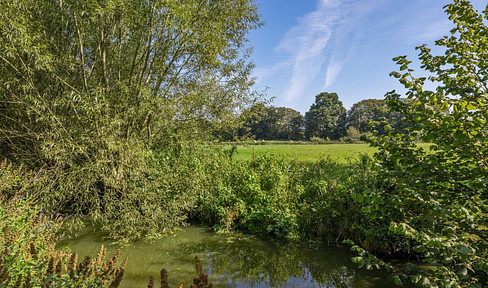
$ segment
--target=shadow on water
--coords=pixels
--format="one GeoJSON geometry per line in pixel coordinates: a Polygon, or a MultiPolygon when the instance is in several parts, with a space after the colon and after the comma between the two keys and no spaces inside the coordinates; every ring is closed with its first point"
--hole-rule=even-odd
{"type": "MultiPolygon", "coordinates": [[[[391,287],[391,283],[387,282],[385,273],[378,271],[370,271],[359,269],[350,260],[354,255],[346,248],[326,247],[318,249],[312,249],[301,246],[280,244],[261,240],[249,235],[234,235],[218,234],[205,227],[193,226],[183,228],[180,232],[152,242],[138,242],[121,249],[121,257],[130,257],[121,287],[147,287],[150,276],[157,276],[162,268],[168,269],[172,288],[182,284],[187,288],[195,276],[194,257],[199,256],[212,282],[218,287],[355,287],[359,288],[374,287],[391,287]]],[[[118,247],[109,244],[102,233],[86,229],[79,238],[59,242],[59,248],[68,247],[82,258],[87,255],[96,255],[103,243],[108,250],[108,255],[112,255],[118,247]]]]}

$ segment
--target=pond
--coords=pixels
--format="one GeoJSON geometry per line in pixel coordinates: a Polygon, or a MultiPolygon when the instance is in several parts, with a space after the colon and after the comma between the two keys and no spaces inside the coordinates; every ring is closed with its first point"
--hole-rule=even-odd
{"type": "MultiPolygon", "coordinates": [[[[196,274],[193,257],[198,256],[202,261],[205,273],[209,273],[209,278],[215,287],[362,287],[391,287],[384,272],[360,269],[349,260],[355,255],[346,248],[329,247],[311,248],[289,244],[282,244],[261,240],[251,235],[214,233],[209,227],[191,226],[183,228],[174,234],[152,242],[138,242],[126,247],[121,248],[121,259],[128,257],[129,261],[126,267],[125,274],[121,287],[147,287],[150,276],[155,276],[155,282],[159,284],[159,271],[163,268],[168,270],[171,287],[177,287],[181,284],[188,288],[196,274]]],[[[68,247],[82,259],[87,255],[95,257],[103,243],[107,249],[107,255],[111,257],[118,248],[105,239],[103,233],[86,229],[75,239],[60,241],[58,248],[68,247]]]]}

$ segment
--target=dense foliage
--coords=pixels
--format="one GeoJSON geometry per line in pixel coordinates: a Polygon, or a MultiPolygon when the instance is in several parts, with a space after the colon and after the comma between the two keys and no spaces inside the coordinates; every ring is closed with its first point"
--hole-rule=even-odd
{"type": "MultiPolygon", "coordinates": [[[[433,92],[423,88],[428,79],[422,77],[415,77],[405,56],[393,59],[400,65],[400,72],[391,73],[407,88],[408,101],[402,100],[398,94],[391,92],[386,95],[388,105],[405,116],[405,121],[411,126],[406,131],[399,131],[387,126],[388,135],[376,138],[372,144],[380,149],[376,156],[378,160],[378,175],[387,185],[383,189],[371,190],[359,200],[367,206],[362,210],[369,213],[369,218],[381,221],[390,230],[384,234],[393,233],[404,239],[400,250],[416,255],[425,266],[409,265],[403,269],[389,266],[399,274],[395,282],[410,281],[418,286],[429,287],[486,287],[488,283],[488,134],[488,85],[488,64],[486,56],[488,49],[488,28],[484,22],[488,17],[488,9],[480,15],[466,0],[457,0],[445,7],[447,13],[455,25],[450,34],[435,42],[446,51],[443,55],[433,55],[426,45],[418,47],[422,68],[429,72],[429,79],[437,87],[433,92]],[[415,137],[433,143],[430,150],[419,149],[413,142],[415,137]]],[[[365,258],[357,258],[357,262],[364,263],[365,258]]],[[[365,251],[360,250],[365,257],[365,251]]]]}
{"type": "MultiPolygon", "coordinates": [[[[216,229],[246,231],[257,235],[281,238],[295,235],[315,239],[319,238],[333,242],[347,238],[363,241],[367,225],[364,221],[369,222],[361,211],[361,207],[352,201],[356,194],[361,194],[365,187],[375,187],[376,183],[367,158],[360,162],[349,165],[342,165],[327,159],[310,162],[290,161],[271,155],[262,156],[250,161],[236,161],[228,158],[223,161],[217,150],[214,157],[207,157],[207,163],[203,163],[197,174],[201,176],[205,188],[198,193],[198,201],[195,209],[191,211],[192,217],[213,225],[216,229]]],[[[372,232],[367,241],[378,243],[372,232]]]]}
{"type": "Polygon", "coordinates": [[[21,169],[14,169],[4,161],[0,165],[0,287],[118,287],[123,276],[126,259],[117,269],[118,254],[105,262],[103,248],[98,257],[92,259],[86,258],[81,262],[77,263],[77,255],[67,251],[56,251],[56,235],[61,223],[59,215],[55,216],[46,214],[46,209],[36,204],[35,199],[30,195],[45,189],[39,175],[26,173],[21,169]]]}
{"type": "Polygon", "coordinates": [[[403,114],[397,111],[392,110],[387,104],[386,99],[365,99],[356,103],[348,110],[347,115],[346,127],[353,127],[358,130],[359,133],[370,133],[374,131],[382,135],[384,135],[388,132],[384,130],[384,126],[388,125],[398,130],[404,129],[408,127],[407,123],[403,121],[403,114]]]}
{"type": "Polygon", "coordinates": [[[305,115],[305,124],[306,128],[305,132],[307,138],[314,137],[319,137],[325,139],[327,138],[332,139],[337,139],[345,133],[341,128],[343,127],[346,119],[346,110],[336,93],[331,93],[323,92],[315,96],[315,101],[311,106],[309,111],[305,115]]]}
{"type": "Polygon", "coordinates": [[[252,82],[249,76],[252,66],[248,61],[249,51],[246,45],[246,33],[260,25],[256,4],[250,0],[205,1],[197,0],[173,1],[160,0],[142,1],[40,1],[26,0],[16,1],[0,0],[0,15],[0,154],[10,160],[50,174],[50,185],[56,188],[43,199],[50,209],[69,214],[86,214],[126,234],[136,237],[179,224],[180,214],[175,211],[187,206],[175,190],[170,190],[166,181],[158,177],[166,171],[154,165],[154,155],[177,148],[181,139],[201,139],[235,120],[237,111],[256,99],[249,89],[252,82]],[[119,223],[130,223],[133,231],[127,231],[119,223]]]}
{"type": "Polygon", "coordinates": [[[300,140],[304,138],[304,128],[305,130],[304,118],[299,111],[290,108],[282,107],[267,106],[263,103],[259,103],[252,106],[248,109],[242,112],[239,118],[242,122],[241,126],[237,131],[237,137],[244,138],[254,137],[256,139],[291,140],[300,140]]]}

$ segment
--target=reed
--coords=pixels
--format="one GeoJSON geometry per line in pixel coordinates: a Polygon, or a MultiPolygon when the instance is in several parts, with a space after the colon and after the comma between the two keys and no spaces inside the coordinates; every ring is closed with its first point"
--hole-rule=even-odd
{"type": "MultiPolygon", "coordinates": [[[[209,283],[208,278],[208,274],[203,273],[203,266],[198,256],[195,256],[195,269],[198,274],[198,276],[193,279],[193,283],[189,286],[192,288],[212,288],[214,283],[209,283]]],[[[166,269],[162,269],[160,272],[160,276],[161,280],[160,288],[170,288],[169,281],[169,275],[166,269]]],[[[151,276],[149,281],[148,288],[155,288],[154,277],[155,276],[151,276]]],[[[181,288],[184,286],[181,284],[177,287],[181,288]]]]}
{"type": "Polygon", "coordinates": [[[29,195],[33,194],[35,182],[30,177],[28,173],[24,173],[19,169],[15,170],[4,161],[0,163],[0,220],[0,262],[0,287],[92,287],[96,288],[107,287],[114,288],[120,286],[125,270],[127,259],[117,268],[117,264],[121,251],[116,252],[111,259],[105,262],[106,249],[102,246],[96,258],[87,257],[78,265],[78,255],[69,251],[57,251],[55,234],[62,223],[55,217],[48,217],[42,214],[40,208],[36,206],[35,198],[29,195]]]}

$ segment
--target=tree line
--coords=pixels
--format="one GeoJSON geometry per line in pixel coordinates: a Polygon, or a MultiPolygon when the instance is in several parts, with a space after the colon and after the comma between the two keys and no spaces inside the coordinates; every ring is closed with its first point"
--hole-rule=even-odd
{"type": "Polygon", "coordinates": [[[384,127],[388,125],[396,129],[405,129],[402,119],[402,114],[391,110],[384,99],[365,99],[354,104],[350,109],[346,110],[336,93],[323,92],[315,96],[315,101],[304,115],[294,109],[285,107],[277,107],[263,103],[258,103],[251,106],[240,114],[241,126],[236,130],[237,137],[271,140],[291,140],[296,141],[317,138],[325,140],[342,140],[348,142],[354,142],[365,139],[375,131],[382,135],[386,133],[384,127]]]}

